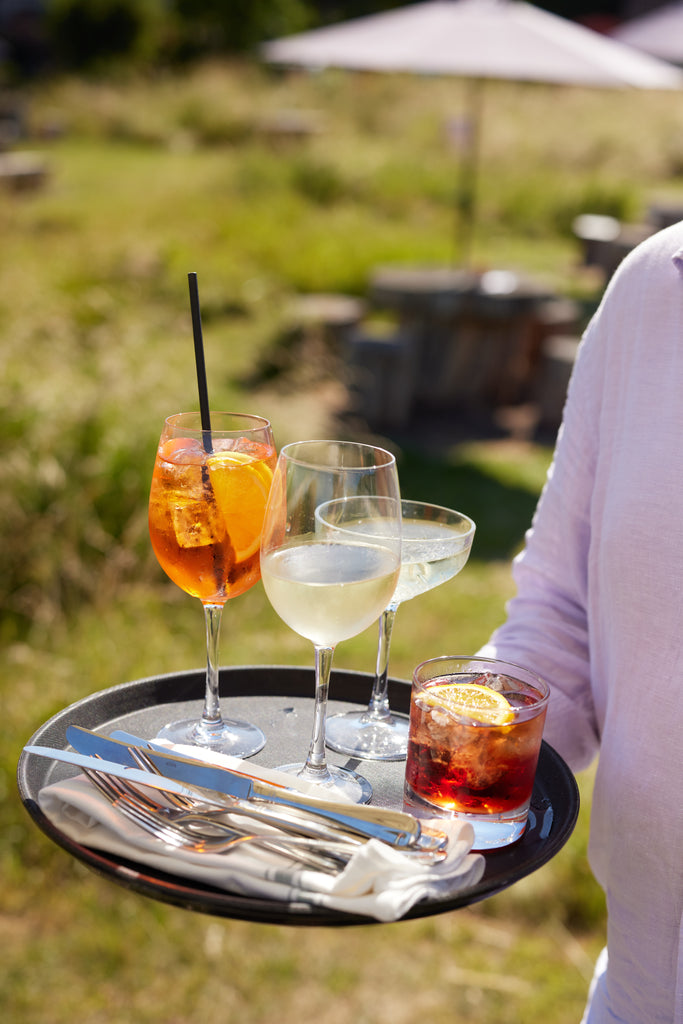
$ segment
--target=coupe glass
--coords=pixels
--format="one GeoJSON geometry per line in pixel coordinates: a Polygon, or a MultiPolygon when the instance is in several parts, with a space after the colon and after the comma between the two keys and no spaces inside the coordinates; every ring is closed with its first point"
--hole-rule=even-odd
{"type": "Polygon", "coordinates": [[[266,738],[259,728],[247,722],[223,718],[220,711],[218,646],[224,602],[245,592],[260,579],[260,542],[265,508],[277,457],[269,421],[257,416],[212,411],[210,431],[202,430],[200,413],[181,413],[166,418],[156,457],[149,500],[149,527],[152,546],[160,565],[173,582],[203,603],[207,644],[206,692],[202,719],[171,722],[158,735],[175,743],[193,744],[241,757],[251,756],[263,747],[266,738]]]}
{"type": "MultiPolygon", "coordinates": [[[[326,743],[333,750],[369,760],[401,760],[407,756],[409,718],[391,712],[388,695],[388,668],[391,637],[397,610],[400,604],[430,590],[452,578],[461,571],[468,559],[476,527],[471,519],[457,511],[428,503],[402,500],[402,545],[401,570],[397,586],[390,601],[380,617],[376,673],[369,704],[366,710],[350,712],[330,717],[327,723],[326,743]]],[[[379,523],[357,517],[352,523],[352,509],[343,509],[338,501],[333,501],[318,514],[335,534],[360,537],[374,534],[379,523]]]]}
{"type": "Polygon", "coordinates": [[[283,770],[347,795],[356,802],[368,802],[372,792],[369,782],[353,771],[326,764],[325,733],[330,670],[336,644],[363,631],[378,618],[394,591],[400,568],[401,544],[401,512],[398,476],[394,455],[380,448],[353,442],[322,440],[288,444],[280,452],[265,518],[261,551],[262,576],[266,593],[277,614],[297,633],[313,642],[315,653],[315,709],[311,742],[305,763],[281,766],[283,770]],[[374,536],[340,536],[336,529],[328,531],[315,512],[323,503],[354,497],[351,515],[382,524],[374,536]]]}

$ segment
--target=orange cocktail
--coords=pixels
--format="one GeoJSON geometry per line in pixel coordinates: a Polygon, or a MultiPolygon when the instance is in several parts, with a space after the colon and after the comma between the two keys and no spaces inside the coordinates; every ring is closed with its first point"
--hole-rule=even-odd
{"type": "Polygon", "coordinates": [[[274,446],[244,438],[215,441],[209,454],[198,439],[179,437],[161,442],[157,453],[150,494],[149,523],[151,542],[159,563],[167,574],[179,587],[204,602],[219,604],[244,592],[260,579],[259,549],[264,513],[276,459],[274,446]]]}
{"type": "Polygon", "coordinates": [[[198,413],[182,413],[166,418],[154,465],[149,504],[149,525],[152,547],[163,570],[181,589],[200,600],[204,609],[207,643],[207,671],[204,709],[200,720],[186,719],[165,725],[158,736],[176,743],[194,743],[239,757],[250,756],[262,747],[266,739],[261,729],[249,722],[222,719],[219,702],[218,636],[224,602],[245,592],[260,579],[260,544],[266,505],[277,459],[269,422],[261,417],[211,411],[209,430],[198,413]]]}

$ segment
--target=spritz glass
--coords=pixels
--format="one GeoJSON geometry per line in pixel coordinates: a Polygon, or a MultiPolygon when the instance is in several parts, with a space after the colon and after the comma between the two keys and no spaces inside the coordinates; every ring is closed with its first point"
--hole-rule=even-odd
{"type": "Polygon", "coordinates": [[[394,456],[383,449],[361,443],[323,440],[287,444],[280,453],[266,512],[261,551],[262,576],[266,593],[277,614],[297,633],[313,642],[315,653],[315,711],[311,742],[305,763],[282,766],[283,770],[344,793],[357,802],[367,802],[372,793],[369,783],[358,774],[326,763],[325,732],[330,669],[336,644],[361,632],[376,620],[392,596],[399,575],[401,548],[401,514],[398,476],[394,456]],[[354,497],[354,513],[382,524],[376,536],[342,536],[323,527],[315,511],[326,502],[354,497]]]}
{"type": "Polygon", "coordinates": [[[269,421],[257,416],[212,411],[210,431],[203,430],[199,413],[179,413],[166,419],[156,455],[149,502],[149,527],[152,546],[160,565],[173,582],[203,603],[207,643],[207,667],[205,701],[201,718],[171,722],[158,735],[175,743],[195,744],[243,758],[258,752],[266,742],[262,730],[248,722],[222,718],[219,700],[219,633],[224,602],[245,592],[260,579],[260,542],[265,508],[277,457],[269,421]]]}
{"type": "MultiPolygon", "coordinates": [[[[475,524],[470,518],[457,511],[437,505],[403,499],[402,504],[402,551],[400,576],[391,600],[380,617],[376,672],[368,707],[360,711],[352,711],[330,717],[327,723],[326,740],[328,747],[336,751],[369,760],[400,760],[406,757],[408,742],[408,717],[391,712],[388,691],[388,669],[391,638],[397,610],[400,604],[439,586],[459,573],[467,562],[475,533],[475,524]]],[[[343,509],[339,502],[331,502],[320,513],[334,531],[358,535],[375,534],[380,526],[379,522],[352,516],[352,508],[343,509]]]]}

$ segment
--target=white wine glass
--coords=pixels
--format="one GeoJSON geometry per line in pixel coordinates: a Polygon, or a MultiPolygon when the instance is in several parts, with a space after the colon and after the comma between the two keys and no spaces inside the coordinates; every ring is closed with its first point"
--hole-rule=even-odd
{"type": "Polygon", "coordinates": [[[356,772],[326,763],[325,734],[330,673],[335,645],[360,633],[378,619],[394,592],[400,569],[401,547],[401,511],[398,475],[394,456],[381,448],[349,441],[319,440],[298,442],[284,446],[278,459],[266,512],[261,547],[261,569],[264,588],[273,608],[290,628],[313,643],[315,652],[315,701],[313,729],[306,762],[281,766],[282,770],[342,793],[359,803],[368,801],[373,793],[368,782],[356,772]],[[382,523],[377,536],[340,536],[336,528],[330,532],[316,518],[316,509],[326,502],[353,497],[357,504],[353,513],[382,523]]]}
{"type": "MultiPolygon", "coordinates": [[[[459,573],[467,562],[475,533],[475,524],[470,518],[457,511],[437,505],[403,499],[402,504],[402,546],[401,569],[397,585],[390,601],[380,617],[376,672],[368,708],[362,711],[353,711],[333,716],[328,719],[326,731],[326,744],[335,751],[370,760],[402,760],[407,754],[409,718],[391,712],[388,694],[388,668],[391,639],[396,613],[400,604],[439,586],[459,573]]],[[[382,527],[381,520],[364,519],[353,511],[354,498],[346,502],[332,501],[318,511],[319,520],[326,523],[329,535],[352,537],[374,536],[382,527]]]]}

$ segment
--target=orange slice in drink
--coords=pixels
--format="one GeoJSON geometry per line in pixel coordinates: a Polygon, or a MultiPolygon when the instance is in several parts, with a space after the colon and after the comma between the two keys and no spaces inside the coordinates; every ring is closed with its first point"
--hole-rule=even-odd
{"type": "Polygon", "coordinates": [[[488,725],[506,725],[514,720],[514,712],[504,695],[489,687],[473,683],[457,683],[453,684],[438,684],[428,688],[421,693],[419,699],[421,703],[437,706],[465,715],[474,721],[488,725]]]}
{"type": "Polygon", "coordinates": [[[221,451],[208,456],[207,465],[217,505],[224,519],[231,543],[235,552],[236,561],[242,562],[253,555],[259,548],[266,505],[274,472],[266,463],[244,452],[236,451],[221,451]]]}

